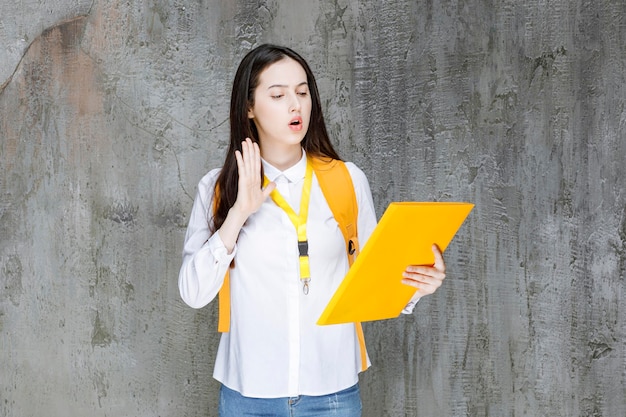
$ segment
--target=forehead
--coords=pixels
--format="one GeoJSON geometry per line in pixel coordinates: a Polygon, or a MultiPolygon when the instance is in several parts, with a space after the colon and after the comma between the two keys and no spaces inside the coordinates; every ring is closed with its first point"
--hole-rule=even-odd
{"type": "Polygon", "coordinates": [[[274,85],[297,85],[307,81],[307,76],[303,67],[296,61],[290,58],[286,57],[270,65],[260,73],[259,80],[259,87],[265,86],[266,87],[274,85]]]}

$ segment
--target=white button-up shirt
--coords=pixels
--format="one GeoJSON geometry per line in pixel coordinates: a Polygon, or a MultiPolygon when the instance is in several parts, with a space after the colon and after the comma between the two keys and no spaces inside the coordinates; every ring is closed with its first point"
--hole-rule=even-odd
{"type": "MultiPolygon", "coordinates": [[[[186,303],[195,308],[203,307],[214,299],[222,284],[225,273],[234,257],[236,266],[230,270],[231,304],[230,333],[222,333],[213,376],[228,387],[248,397],[269,398],[305,395],[324,395],[350,387],[357,382],[360,369],[360,350],[354,324],[319,326],[315,323],[348,270],[344,239],[318,184],[317,179],[313,178],[307,226],[311,277],[309,294],[305,296],[300,278],[296,230],[285,212],[268,198],[257,212],[250,216],[241,230],[234,251],[229,255],[218,233],[211,234],[209,226],[214,188],[219,170],[212,170],[200,181],[185,240],[179,280],[180,294],[186,303]]],[[[363,172],[352,163],[346,163],[354,184],[358,206],[358,229],[360,245],[364,245],[376,225],[376,217],[368,182],[363,172]]],[[[300,162],[283,172],[263,161],[265,175],[277,184],[277,190],[298,213],[306,165],[306,155],[300,162]]]]}

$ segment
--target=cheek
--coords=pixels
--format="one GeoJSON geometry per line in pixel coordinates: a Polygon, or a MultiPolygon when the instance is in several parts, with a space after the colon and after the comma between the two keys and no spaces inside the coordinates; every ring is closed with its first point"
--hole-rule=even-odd
{"type": "Polygon", "coordinates": [[[310,120],[312,112],[312,103],[310,99],[303,104],[303,113],[306,114],[307,118],[310,120]]]}
{"type": "Polygon", "coordinates": [[[260,100],[256,104],[254,110],[254,116],[255,120],[257,120],[262,123],[264,120],[271,119],[272,115],[276,114],[275,104],[274,106],[273,103],[260,100]]]}

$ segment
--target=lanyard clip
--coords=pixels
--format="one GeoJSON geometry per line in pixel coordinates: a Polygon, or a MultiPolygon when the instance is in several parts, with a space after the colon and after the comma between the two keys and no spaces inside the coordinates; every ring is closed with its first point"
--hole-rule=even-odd
{"type": "Polygon", "coordinates": [[[303,283],[303,291],[306,296],[309,292],[310,272],[309,266],[308,247],[308,240],[303,241],[298,241],[298,245],[300,264],[300,272],[301,280],[303,283]]]}
{"type": "Polygon", "coordinates": [[[308,241],[304,240],[306,241],[299,241],[298,244],[299,255],[300,257],[304,257],[308,256],[308,241]]]}

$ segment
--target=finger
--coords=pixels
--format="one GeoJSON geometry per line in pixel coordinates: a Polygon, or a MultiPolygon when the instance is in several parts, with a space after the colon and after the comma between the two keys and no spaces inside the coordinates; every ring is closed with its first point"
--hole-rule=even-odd
{"type": "Polygon", "coordinates": [[[251,143],[251,144],[253,152],[253,158],[254,164],[253,169],[255,174],[260,180],[261,172],[261,160],[260,149],[258,143],[254,142],[251,143]]]}
{"type": "Polygon", "coordinates": [[[401,282],[402,284],[416,288],[417,291],[420,291],[420,283],[417,282],[412,280],[406,279],[402,279],[401,282]]]}
{"type": "Polygon", "coordinates": [[[425,284],[434,284],[438,282],[442,282],[446,276],[443,274],[422,274],[416,273],[404,272],[402,275],[403,279],[405,279],[425,284]]]}
{"type": "Polygon", "coordinates": [[[423,295],[431,294],[435,292],[441,286],[443,282],[438,280],[417,280],[404,278],[400,281],[405,285],[410,286],[415,288],[423,295]]]}
{"type": "Polygon", "coordinates": [[[436,274],[426,275],[426,274],[408,273],[406,272],[402,274],[403,279],[405,279],[417,282],[424,284],[435,285],[440,285],[445,278],[445,274],[436,274]]]}
{"type": "Polygon", "coordinates": [[[238,169],[238,172],[240,177],[242,176],[243,166],[243,160],[242,153],[238,150],[235,151],[235,156],[238,169]]]}
{"type": "Polygon", "coordinates": [[[242,157],[243,155],[244,162],[247,162],[249,158],[249,153],[248,142],[247,137],[246,139],[242,141],[241,145],[242,149],[242,157]]]}
{"type": "Polygon", "coordinates": [[[441,277],[445,277],[445,272],[438,269],[434,267],[421,265],[410,265],[406,268],[405,272],[408,276],[417,275],[424,276],[441,277]]]}
{"type": "Polygon", "coordinates": [[[253,162],[251,142],[249,138],[246,138],[242,143],[242,148],[244,165],[245,169],[245,175],[249,177],[253,174],[253,162]]]}
{"type": "Polygon", "coordinates": [[[434,268],[444,273],[446,269],[445,264],[442,253],[438,246],[439,245],[434,244],[432,245],[432,249],[435,259],[434,268]]]}
{"type": "Polygon", "coordinates": [[[268,183],[266,187],[263,190],[263,199],[265,200],[272,192],[276,187],[276,183],[272,181],[273,182],[268,183]]]}

